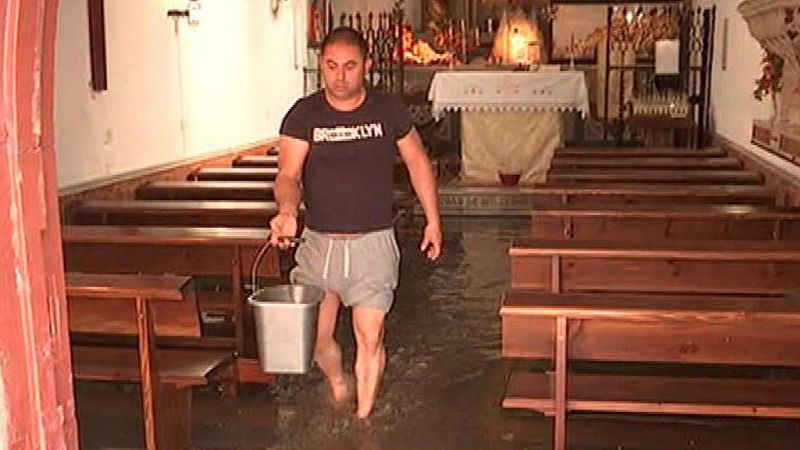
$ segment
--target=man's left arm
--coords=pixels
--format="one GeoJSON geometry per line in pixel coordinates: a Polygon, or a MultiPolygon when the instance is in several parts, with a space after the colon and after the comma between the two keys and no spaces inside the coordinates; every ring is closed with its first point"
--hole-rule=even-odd
{"type": "Polygon", "coordinates": [[[430,161],[424,148],[418,132],[412,127],[408,133],[397,141],[399,152],[409,171],[411,183],[423,209],[427,221],[423,234],[420,250],[426,252],[427,257],[431,260],[437,259],[442,252],[442,232],[437,193],[436,180],[432,170],[430,161]]]}

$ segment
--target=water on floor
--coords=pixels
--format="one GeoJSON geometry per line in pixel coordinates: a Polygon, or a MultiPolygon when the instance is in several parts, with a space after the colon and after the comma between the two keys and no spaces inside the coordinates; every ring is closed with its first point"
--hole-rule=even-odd
{"type": "MultiPolygon", "coordinates": [[[[519,449],[542,450],[551,448],[550,420],[532,412],[504,411],[499,406],[508,370],[513,363],[500,358],[499,299],[510,278],[507,251],[511,238],[526,235],[530,226],[528,220],[507,218],[483,219],[446,219],[444,253],[437,263],[426,262],[417,249],[420,224],[398,231],[403,253],[401,282],[386,327],[387,369],[373,416],[366,422],[354,419],[353,408],[334,408],[329,402],[321,374],[280,376],[272,386],[246,386],[238,399],[221,399],[211,388],[195,392],[193,411],[193,438],[195,447],[221,449],[368,449],[519,449]]],[[[724,420],[646,417],[582,415],[570,420],[570,449],[686,449],[797,450],[798,424],[782,421],[724,420]]],[[[83,449],[98,449],[142,446],[136,388],[96,383],[81,383],[77,388],[83,449]]],[[[354,347],[349,311],[341,315],[338,335],[351,373],[354,347]]]]}

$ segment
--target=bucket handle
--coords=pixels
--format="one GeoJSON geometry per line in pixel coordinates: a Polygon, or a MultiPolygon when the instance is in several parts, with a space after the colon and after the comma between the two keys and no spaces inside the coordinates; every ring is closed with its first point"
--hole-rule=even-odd
{"type": "MultiPolygon", "coordinates": [[[[264,255],[271,245],[271,231],[267,231],[266,241],[259,250],[253,262],[251,272],[251,282],[250,287],[253,293],[258,290],[257,285],[257,273],[260,262],[264,255]]],[[[280,236],[278,240],[290,242],[293,246],[306,241],[303,237],[284,236],[280,236]]]]}

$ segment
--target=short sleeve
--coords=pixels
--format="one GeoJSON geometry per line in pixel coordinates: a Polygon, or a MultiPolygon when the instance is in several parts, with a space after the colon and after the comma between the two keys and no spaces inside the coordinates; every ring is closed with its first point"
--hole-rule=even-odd
{"type": "Polygon", "coordinates": [[[290,109],[284,117],[280,126],[280,134],[283,135],[293,137],[301,140],[308,141],[309,139],[308,124],[308,117],[307,117],[304,99],[299,99],[290,109]]]}
{"type": "Polygon", "coordinates": [[[413,126],[413,120],[406,104],[399,98],[395,96],[389,96],[391,105],[388,109],[391,115],[390,120],[392,132],[395,141],[396,141],[406,136],[411,130],[413,126]]]}

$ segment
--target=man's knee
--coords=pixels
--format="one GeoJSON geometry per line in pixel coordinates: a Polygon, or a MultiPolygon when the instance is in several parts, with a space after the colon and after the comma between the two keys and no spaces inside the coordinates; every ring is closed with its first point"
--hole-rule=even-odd
{"type": "Polygon", "coordinates": [[[354,329],[357,345],[360,350],[371,354],[380,350],[383,344],[384,328],[384,314],[382,310],[371,308],[366,308],[356,307],[353,312],[354,320],[354,329]]]}
{"type": "Polygon", "coordinates": [[[382,330],[377,332],[357,332],[356,337],[357,345],[359,350],[371,354],[379,351],[383,344],[383,334],[382,330]]]}

